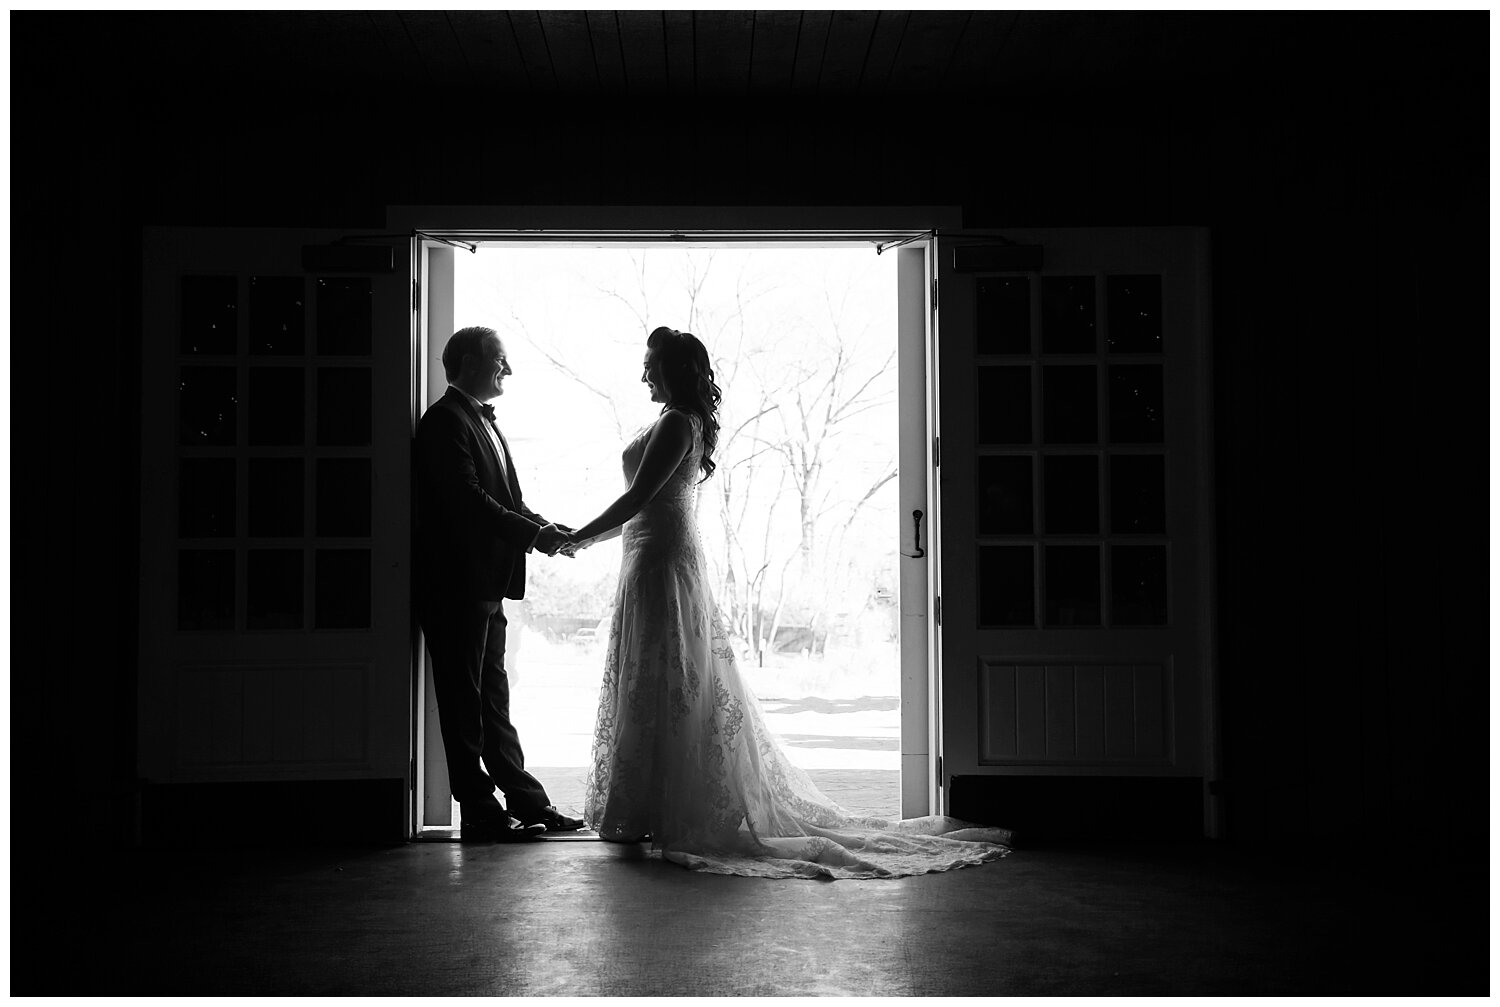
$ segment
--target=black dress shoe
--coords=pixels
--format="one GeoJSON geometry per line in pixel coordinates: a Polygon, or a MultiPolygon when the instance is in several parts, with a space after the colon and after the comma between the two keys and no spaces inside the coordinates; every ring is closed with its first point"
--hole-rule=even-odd
{"type": "Polygon", "coordinates": [[[600,836],[602,841],[624,845],[637,845],[643,843],[649,842],[651,838],[650,834],[644,834],[637,836],[627,836],[605,835],[600,836]]]}
{"type": "Polygon", "coordinates": [[[563,815],[553,806],[549,806],[530,813],[521,817],[522,823],[527,826],[539,825],[549,832],[574,831],[582,829],[585,823],[582,819],[563,815]]]}
{"type": "Polygon", "coordinates": [[[538,824],[524,824],[511,817],[473,821],[464,821],[461,825],[460,842],[523,842],[538,839],[546,832],[545,826],[538,824]]]}

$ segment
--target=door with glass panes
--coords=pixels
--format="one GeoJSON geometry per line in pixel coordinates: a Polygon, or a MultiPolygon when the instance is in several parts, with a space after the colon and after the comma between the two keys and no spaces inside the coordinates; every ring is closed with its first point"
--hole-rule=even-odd
{"type": "Polygon", "coordinates": [[[395,250],[389,272],[318,272],[304,269],[303,249],[348,237],[346,233],[237,229],[149,228],[145,238],[143,305],[139,768],[142,779],[157,783],[408,778],[410,761],[409,452],[413,407],[409,254],[395,250]]]}
{"type": "Polygon", "coordinates": [[[945,808],[956,776],[1210,776],[1212,755],[1211,494],[1205,233],[1200,229],[1007,230],[1003,235],[938,237],[932,258],[938,301],[941,725],[945,808]]]}

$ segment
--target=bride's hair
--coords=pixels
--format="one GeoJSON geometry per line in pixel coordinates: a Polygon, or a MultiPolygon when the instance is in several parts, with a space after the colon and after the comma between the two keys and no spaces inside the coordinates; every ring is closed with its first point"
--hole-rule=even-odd
{"type": "Polygon", "coordinates": [[[668,399],[667,408],[677,408],[697,415],[702,423],[703,450],[700,465],[704,481],[711,476],[716,466],[711,456],[718,440],[719,424],[717,414],[722,395],[715,381],[708,353],[702,342],[693,334],[659,326],[649,334],[647,341],[648,348],[657,351],[668,399]]]}

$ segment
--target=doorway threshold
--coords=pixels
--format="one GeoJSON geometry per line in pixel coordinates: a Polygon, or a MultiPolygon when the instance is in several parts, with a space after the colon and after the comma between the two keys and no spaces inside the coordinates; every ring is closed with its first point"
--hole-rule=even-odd
{"type": "MultiPolygon", "coordinates": [[[[422,829],[411,841],[416,842],[461,842],[461,830],[456,827],[431,827],[422,829]]],[[[602,842],[597,833],[590,830],[581,830],[572,832],[546,832],[538,840],[529,840],[526,842],[602,842]]]]}

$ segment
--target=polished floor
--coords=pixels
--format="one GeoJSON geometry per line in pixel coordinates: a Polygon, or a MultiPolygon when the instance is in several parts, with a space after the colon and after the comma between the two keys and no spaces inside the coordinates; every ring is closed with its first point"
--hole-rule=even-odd
{"type": "Polygon", "coordinates": [[[1081,846],[1018,850],[1007,860],[952,872],[883,882],[772,881],[696,874],[598,841],[553,839],[517,846],[424,842],[384,848],[229,848],[117,851],[50,862],[43,847],[28,855],[13,847],[11,994],[280,995],[840,995],[1484,994],[1488,991],[1487,878],[1397,852],[1358,865],[1336,850],[1291,855],[1208,844],[1081,846]]]}

